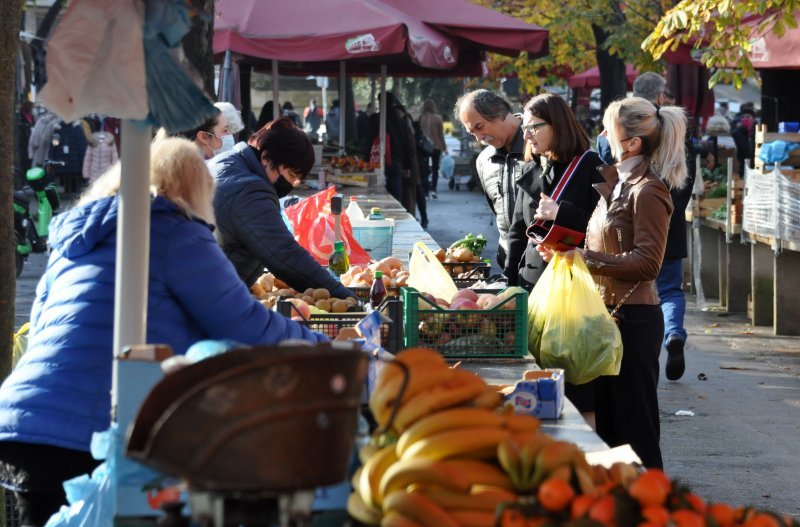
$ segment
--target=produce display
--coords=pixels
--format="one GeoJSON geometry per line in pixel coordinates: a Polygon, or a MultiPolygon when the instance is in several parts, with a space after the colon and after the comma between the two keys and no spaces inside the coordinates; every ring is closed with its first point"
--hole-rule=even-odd
{"type": "Polygon", "coordinates": [[[294,306],[292,319],[299,320],[309,320],[311,314],[328,313],[343,313],[351,311],[365,311],[356,298],[351,297],[344,299],[333,298],[328,290],[323,288],[309,288],[302,292],[296,291],[270,273],[263,273],[251,287],[251,292],[268,309],[272,309],[280,298],[284,298],[291,302],[294,306]]]}
{"type": "Polygon", "coordinates": [[[437,258],[454,278],[482,278],[487,273],[476,273],[476,267],[486,267],[487,271],[489,266],[480,258],[487,241],[482,234],[474,236],[470,233],[466,237],[456,241],[447,249],[439,249],[433,253],[437,258]]]}
{"type": "Polygon", "coordinates": [[[373,162],[369,162],[352,155],[348,155],[346,156],[331,156],[330,158],[326,158],[327,164],[333,169],[337,169],[344,173],[360,172],[371,171],[379,168],[381,164],[373,162]]]}
{"type": "Polygon", "coordinates": [[[574,444],[552,438],[539,430],[539,421],[531,416],[508,413],[496,388],[471,373],[448,365],[437,352],[420,347],[399,352],[395,359],[407,367],[409,374],[404,392],[402,388],[404,377],[402,369],[389,363],[381,370],[368,404],[379,426],[370,443],[358,452],[362,465],[351,478],[354,490],[347,502],[348,513],[363,525],[453,527],[602,526],[690,527],[798,527],[800,523],[790,517],[745,507],[734,507],[721,503],[709,503],[656,469],[643,470],[636,465],[617,463],[610,468],[588,464],[584,453],[574,444]]]}
{"type": "Polygon", "coordinates": [[[405,286],[409,276],[409,272],[403,269],[402,263],[400,259],[395,257],[388,257],[376,262],[372,262],[365,267],[356,265],[350,267],[350,269],[340,277],[342,284],[348,287],[355,287],[370,288],[374,280],[374,275],[375,271],[381,271],[383,275],[382,279],[387,289],[396,288],[405,286]]]}

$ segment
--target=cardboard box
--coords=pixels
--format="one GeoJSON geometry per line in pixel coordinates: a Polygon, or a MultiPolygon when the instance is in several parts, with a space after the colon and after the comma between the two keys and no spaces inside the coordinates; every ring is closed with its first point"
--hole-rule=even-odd
{"type": "Polygon", "coordinates": [[[525,379],[516,382],[513,390],[505,398],[507,406],[511,406],[517,413],[532,415],[541,419],[557,419],[562,415],[564,404],[564,369],[547,369],[546,370],[526,372],[525,379]]]}

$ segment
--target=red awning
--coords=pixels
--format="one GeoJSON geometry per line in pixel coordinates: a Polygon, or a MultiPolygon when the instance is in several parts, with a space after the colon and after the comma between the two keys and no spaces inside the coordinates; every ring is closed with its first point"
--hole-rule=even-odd
{"type": "MultiPolygon", "coordinates": [[[[568,84],[570,88],[600,88],[600,75],[598,67],[593,67],[581,73],[569,77],[568,84]]],[[[628,89],[632,89],[632,85],[634,81],[639,74],[637,70],[630,64],[626,64],[626,78],[628,89]]]]}

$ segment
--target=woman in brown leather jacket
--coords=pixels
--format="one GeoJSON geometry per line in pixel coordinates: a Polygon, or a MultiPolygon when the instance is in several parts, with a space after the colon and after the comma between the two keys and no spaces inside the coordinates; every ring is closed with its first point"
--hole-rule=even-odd
{"type": "MultiPolygon", "coordinates": [[[[602,121],[617,164],[599,168],[604,182],[593,185],[601,196],[589,222],[583,255],[607,307],[616,311],[623,343],[623,357],[619,376],[599,377],[595,388],[597,433],[611,447],[629,443],[647,467],[663,467],[659,444],[660,430],[657,390],[660,351],[664,325],[655,282],[664,255],[670,216],[673,209],[669,189],[682,187],[687,177],[684,151],[685,117],[680,107],[657,107],[643,98],[630,98],[610,104],[602,121]]],[[[548,249],[542,248],[543,256],[549,259],[548,249]]]]}

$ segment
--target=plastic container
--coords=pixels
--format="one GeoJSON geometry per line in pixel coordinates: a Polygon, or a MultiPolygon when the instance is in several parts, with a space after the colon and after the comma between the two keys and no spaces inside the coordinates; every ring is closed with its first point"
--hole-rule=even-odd
{"type": "Polygon", "coordinates": [[[349,258],[345,250],[344,241],[337,241],[334,245],[334,251],[329,258],[329,270],[334,276],[338,277],[347,272],[349,268],[349,258]]]}
{"type": "Polygon", "coordinates": [[[381,210],[379,207],[372,207],[369,215],[368,220],[372,220],[381,221],[386,219],[381,210]]]}
{"type": "Polygon", "coordinates": [[[357,198],[354,196],[350,196],[350,202],[345,212],[350,220],[351,224],[356,221],[364,221],[365,219],[363,212],[357,202],[357,198]]]}
{"type": "Polygon", "coordinates": [[[392,218],[380,220],[368,220],[357,222],[351,222],[354,237],[360,246],[369,254],[372,259],[378,260],[392,255],[393,243],[393,236],[395,229],[395,222],[392,218]]]}

